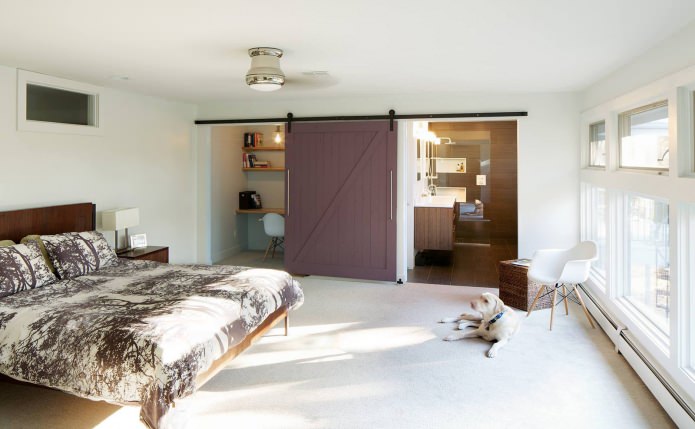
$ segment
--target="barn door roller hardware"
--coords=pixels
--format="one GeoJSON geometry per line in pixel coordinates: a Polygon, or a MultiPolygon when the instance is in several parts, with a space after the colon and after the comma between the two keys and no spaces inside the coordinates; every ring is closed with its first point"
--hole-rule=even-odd
{"type": "Polygon", "coordinates": [[[291,127],[293,122],[324,122],[349,121],[389,120],[390,124],[390,130],[393,131],[393,124],[395,120],[404,119],[413,119],[417,120],[436,119],[477,118],[493,118],[516,117],[524,117],[528,116],[528,112],[522,111],[500,112],[453,113],[410,114],[402,114],[396,115],[395,110],[391,109],[387,115],[362,115],[340,116],[304,117],[294,117],[293,113],[288,113],[286,118],[261,118],[239,119],[195,120],[195,125],[241,124],[264,123],[287,123],[287,132],[291,134],[291,127]]]}

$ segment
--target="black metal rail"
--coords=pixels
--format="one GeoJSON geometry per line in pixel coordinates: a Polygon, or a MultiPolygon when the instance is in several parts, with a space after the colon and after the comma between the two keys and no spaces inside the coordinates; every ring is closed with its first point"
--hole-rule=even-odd
{"type": "Polygon", "coordinates": [[[196,120],[195,125],[245,124],[258,123],[287,123],[287,132],[291,132],[291,123],[296,122],[357,121],[380,120],[389,120],[393,130],[393,121],[401,119],[439,119],[472,118],[523,117],[528,116],[528,112],[522,111],[500,112],[451,113],[399,114],[395,114],[395,110],[391,109],[387,115],[358,115],[324,116],[294,117],[293,113],[288,113],[287,117],[279,118],[260,118],[196,120]]]}

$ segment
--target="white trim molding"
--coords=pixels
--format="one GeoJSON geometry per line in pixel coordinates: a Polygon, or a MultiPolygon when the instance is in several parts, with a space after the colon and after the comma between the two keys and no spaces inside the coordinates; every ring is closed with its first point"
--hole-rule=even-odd
{"type": "Polygon", "coordinates": [[[99,87],[70,80],[18,69],[17,74],[17,131],[24,131],[83,135],[102,135],[103,131],[101,126],[100,109],[100,98],[103,90],[99,87]],[[84,94],[90,96],[89,114],[91,118],[92,125],[79,125],[31,120],[27,119],[27,86],[31,84],[84,94]]]}

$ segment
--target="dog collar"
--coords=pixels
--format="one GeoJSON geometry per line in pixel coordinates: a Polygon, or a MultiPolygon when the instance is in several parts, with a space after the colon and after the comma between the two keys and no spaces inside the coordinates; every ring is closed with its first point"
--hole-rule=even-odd
{"type": "Polygon", "coordinates": [[[489,330],[491,325],[493,324],[501,318],[505,313],[505,311],[502,311],[494,316],[494,317],[487,322],[486,330],[489,330]]]}

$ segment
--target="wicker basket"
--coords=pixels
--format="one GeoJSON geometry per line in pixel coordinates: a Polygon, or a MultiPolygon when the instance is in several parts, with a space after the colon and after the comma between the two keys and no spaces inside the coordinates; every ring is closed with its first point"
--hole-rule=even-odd
{"type": "MultiPolygon", "coordinates": [[[[529,268],[513,264],[513,260],[499,262],[499,297],[503,300],[505,304],[527,312],[532,302],[542,285],[528,281],[527,273],[529,268]]],[[[547,295],[540,298],[536,304],[535,309],[551,308],[551,296],[547,295]]]]}

